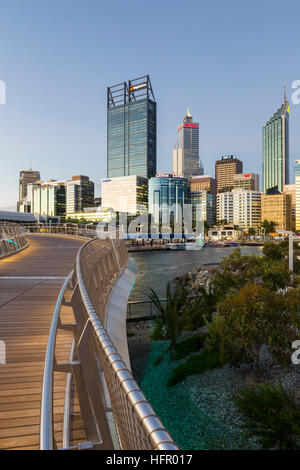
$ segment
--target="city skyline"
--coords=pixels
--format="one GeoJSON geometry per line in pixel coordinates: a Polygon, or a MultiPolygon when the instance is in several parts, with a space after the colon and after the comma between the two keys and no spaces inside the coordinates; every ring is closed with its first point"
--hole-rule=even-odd
{"type": "MultiPolygon", "coordinates": [[[[86,174],[96,183],[96,194],[99,194],[100,180],[106,176],[106,88],[111,83],[117,83],[127,76],[131,77],[149,73],[158,103],[157,127],[158,133],[157,172],[170,172],[172,165],[171,153],[176,137],[176,130],[188,104],[199,126],[200,154],[205,173],[214,176],[214,162],[223,155],[234,154],[244,162],[244,170],[262,175],[262,149],[261,128],[281,102],[283,81],[287,79],[287,98],[291,102],[291,83],[299,78],[296,63],[296,18],[299,5],[291,1],[294,13],[290,19],[290,26],[283,39],[275,39],[274,51],[281,56],[281,68],[275,67],[274,54],[257,53],[257,48],[280,28],[282,11],[278,3],[272,1],[273,11],[269,11],[270,2],[261,3],[255,2],[242,8],[231,1],[226,7],[219,2],[217,13],[212,6],[200,6],[194,1],[188,11],[181,11],[179,2],[172,2],[170,21],[189,27],[190,35],[183,70],[176,69],[176,73],[167,73],[178,54],[185,49],[171,32],[168,41],[164,40],[164,25],[170,10],[154,1],[152,11],[157,19],[155,36],[147,37],[147,29],[138,26],[133,32],[122,24],[121,17],[129,14],[121,3],[116,20],[122,31],[127,34],[125,43],[135,45],[134,57],[123,56],[126,46],[111,38],[109,44],[95,49],[95,44],[102,44],[111,24],[105,25],[101,22],[103,7],[109,18],[110,5],[100,6],[92,0],[88,10],[76,2],[66,1],[62,6],[55,1],[36,10],[36,2],[30,0],[26,7],[18,1],[12,6],[6,5],[1,14],[5,25],[0,34],[1,43],[9,45],[3,50],[1,78],[7,85],[6,105],[0,105],[0,123],[2,131],[0,150],[3,159],[10,162],[5,180],[1,186],[0,208],[16,209],[18,187],[17,182],[19,170],[32,168],[40,170],[42,179],[65,179],[69,173],[86,174]],[[73,34],[65,42],[65,28],[81,33],[73,34]],[[199,59],[191,65],[190,60],[197,49],[199,59]],[[116,54],[108,69],[102,65],[116,54]],[[208,54],[200,41],[210,45],[208,54]],[[16,22],[12,41],[10,27],[16,22]],[[204,22],[214,25],[210,32],[204,22]],[[251,26],[255,20],[255,37],[251,26]],[[268,16],[267,28],[264,17],[267,12],[268,16]],[[49,18],[56,21],[56,30],[49,18]],[[57,16],[55,9],[59,11],[63,19],[57,16]],[[145,54],[135,59],[143,49],[145,54]],[[264,63],[264,74],[259,68],[264,63]],[[229,32],[232,24],[234,35],[229,32]]],[[[290,167],[300,154],[300,137],[297,132],[300,122],[300,107],[291,103],[290,135],[290,167]]],[[[134,17],[137,21],[144,14],[136,1],[134,17]]]]}

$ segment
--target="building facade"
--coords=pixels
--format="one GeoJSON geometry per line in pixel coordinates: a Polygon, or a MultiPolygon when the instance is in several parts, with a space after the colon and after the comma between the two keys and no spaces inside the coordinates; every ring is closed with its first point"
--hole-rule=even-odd
{"type": "Polygon", "coordinates": [[[109,87],[107,91],[107,178],[135,175],[148,178],[153,177],[156,173],[156,103],[150,79],[148,75],[146,76],[116,85],[109,87]]]}
{"type": "Polygon", "coordinates": [[[233,194],[230,190],[229,192],[225,192],[217,193],[216,200],[216,221],[219,222],[223,221],[226,224],[233,224],[233,194]]]}
{"type": "Polygon", "coordinates": [[[84,210],[84,208],[91,207],[94,205],[94,183],[88,179],[89,177],[82,175],[77,175],[72,177],[72,180],[68,180],[66,183],[66,211],[67,215],[77,212],[80,212],[84,210]]]}
{"type": "Polygon", "coordinates": [[[300,176],[300,160],[295,160],[294,171],[294,183],[296,183],[296,177],[299,176],[300,176]]]}
{"type": "Polygon", "coordinates": [[[217,192],[226,192],[231,191],[234,187],[234,179],[235,175],[243,172],[243,163],[238,159],[232,155],[227,155],[229,156],[224,156],[219,160],[216,161],[215,166],[215,176],[217,183],[217,192]]]}
{"type": "Polygon", "coordinates": [[[101,182],[102,192],[102,209],[110,208],[117,212],[127,213],[132,214],[143,213],[147,211],[148,203],[148,182],[147,178],[135,175],[129,176],[103,179],[101,182]]]}
{"type": "Polygon", "coordinates": [[[190,204],[190,195],[188,179],[187,178],[177,177],[170,174],[161,174],[154,177],[149,180],[148,198],[149,204],[149,213],[153,215],[154,222],[157,224],[169,221],[172,215],[174,218],[175,222],[180,222],[180,217],[183,213],[183,207],[190,204]]]}
{"type": "Polygon", "coordinates": [[[267,122],[263,128],[263,191],[266,195],[268,189],[273,188],[277,188],[279,192],[283,192],[283,186],[289,183],[289,105],[285,95],[283,104],[267,122]]]}
{"type": "Polygon", "coordinates": [[[193,213],[194,221],[203,220],[203,222],[206,222],[207,226],[210,227],[214,226],[216,222],[216,195],[212,194],[207,191],[191,191],[191,203],[193,207],[193,213]]]}
{"type": "Polygon", "coordinates": [[[283,192],[284,194],[288,194],[291,196],[292,210],[292,227],[293,231],[295,229],[296,213],[296,184],[291,184],[287,185],[284,185],[283,192]]]}
{"type": "Polygon", "coordinates": [[[246,230],[250,228],[259,228],[261,221],[261,193],[258,191],[247,191],[239,189],[233,189],[233,223],[241,229],[246,230]]]}
{"type": "Polygon", "coordinates": [[[292,230],[292,198],[290,194],[273,194],[269,195],[262,194],[261,205],[261,217],[262,223],[265,219],[270,222],[273,221],[276,225],[276,229],[285,230],[292,230]]]}
{"type": "Polygon", "coordinates": [[[36,170],[22,170],[21,172],[20,170],[19,183],[19,200],[17,204],[17,210],[23,212],[29,212],[30,210],[26,200],[27,194],[27,185],[31,183],[33,183],[40,180],[40,171],[36,170]]]}
{"type": "Polygon", "coordinates": [[[173,174],[180,177],[191,178],[192,176],[203,175],[203,167],[199,155],[199,124],[193,121],[192,115],[190,113],[188,107],[187,113],[183,121],[178,128],[178,136],[177,143],[173,150],[173,174]]]}
{"type": "Polygon", "coordinates": [[[298,175],[295,174],[295,229],[296,231],[300,231],[300,174],[298,175]]]}
{"type": "Polygon", "coordinates": [[[259,175],[254,173],[242,173],[240,174],[235,174],[234,179],[233,183],[234,185],[233,189],[240,189],[250,191],[259,191],[259,175]]]}
{"type": "Polygon", "coordinates": [[[203,175],[201,176],[195,176],[191,178],[189,180],[191,192],[203,191],[207,191],[208,193],[216,195],[217,191],[217,187],[216,180],[210,176],[208,175],[203,175]]]}
{"type": "Polygon", "coordinates": [[[66,181],[55,181],[51,180],[46,182],[40,182],[32,183],[27,186],[27,200],[32,212],[33,213],[48,217],[64,217],[66,213],[66,181]]]}

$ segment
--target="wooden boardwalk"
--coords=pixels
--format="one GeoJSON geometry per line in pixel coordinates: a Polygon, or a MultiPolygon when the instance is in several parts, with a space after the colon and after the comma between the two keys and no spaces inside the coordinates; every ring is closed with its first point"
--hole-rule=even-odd
{"type": "MultiPolygon", "coordinates": [[[[52,235],[29,235],[29,248],[0,262],[0,339],[6,343],[6,364],[0,366],[0,449],[39,449],[39,431],[41,396],[45,354],[50,326],[58,294],[64,279],[71,270],[78,250],[84,241],[75,238],[52,235]]],[[[55,372],[54,391],[54,433],[58,448],[62,446],[62,435],[63,413],[66,374],[55,372]]],[[[76,394],[73,403],[70,438],[72,446],[86,438],[76,394]]],[[[58,361],[68,361],[71,343],[71,333],[58,331],[56,353],[58,361]]],[[[74,321],[71,308],[63,307],[61,317],[63,321],[74,321]]]]}

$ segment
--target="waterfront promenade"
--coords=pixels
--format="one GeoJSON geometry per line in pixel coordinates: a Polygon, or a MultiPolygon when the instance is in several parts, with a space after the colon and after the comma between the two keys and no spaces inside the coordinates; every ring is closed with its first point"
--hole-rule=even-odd
{"type": "MultiPolygon", "coordinates": [[[[6,343],[6,364],[0,366],[0,449],[39,449],[39,432],[41,397],[45,353],[51,321],[58,294],[65,277],[73,267],[77,251],[86,240],[58,235],[29,235],[29,248],[13,256],[0,261],[0,339],[6,343]]],[[[58,448],[61,447],[62,435],[62,422],[66,375],[57,373],[55,377],[54,390],[54,433],[58,448]]],[[[71,426],[71,445],[86,439],[76,395],[73,404],[71,426]]],[[[56,356],[59,361],[68,361],[72,337],[69,332],[59,331],[57,338],[56,356]]],[[[73,321],[72,308],[62,307],[62,317],[65,322],[73,321]]]]}

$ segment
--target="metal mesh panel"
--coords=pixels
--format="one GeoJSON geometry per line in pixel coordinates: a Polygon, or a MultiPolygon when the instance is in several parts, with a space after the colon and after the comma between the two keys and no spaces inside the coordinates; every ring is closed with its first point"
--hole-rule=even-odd
{"type": "Polygon", "coordinates": [[[107,305],[111,291],[116,281],[126,268],[128,263],[128,254],[124,243],[120,240],[108,240],[93,240],[82,247],[77,258],[76,271],[80,293],[87,314],[91,322],[94,333],[94,348],[98,353],[108,389],[112,408],[122,448],[127,450],[177,450],[178,448],[148,402],[108,336],[104,327],[107,305]]]}
{"type": "Polygon", "coordinates": [[[17,224],[10,223],[12,224],[0,224],[0,258],[8,256],[21,250],[29,244],[26,238],[24,229],[17,224]]]}

